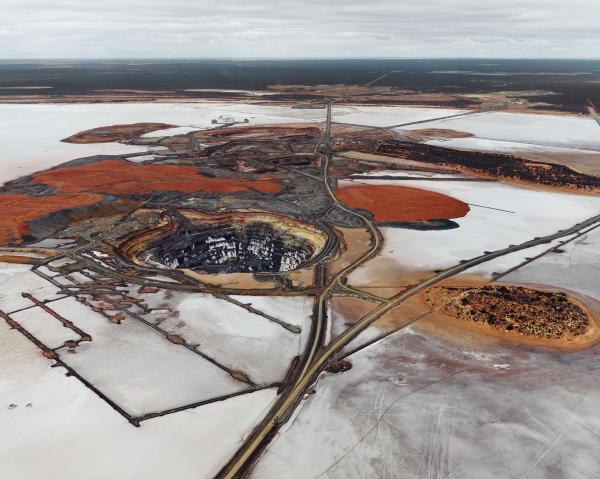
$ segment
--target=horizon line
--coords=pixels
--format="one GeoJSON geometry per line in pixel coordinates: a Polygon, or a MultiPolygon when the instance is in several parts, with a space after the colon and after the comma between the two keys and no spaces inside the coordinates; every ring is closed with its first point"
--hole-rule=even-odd
{"type": "Polygon", "coordinates": [[[323,57],[252,57],[248,56],[240,57],[231,56],[215,57],[146,57],[120,56],[110,57],[26,57],[0,58],[0,62],[23,61],[101,61],[120,60],[153,61],[268,61],[276,60],[283,61],[295,61],[310,60],[314,61],[341,60],[359,60],[363,61],[368,60],[492,60],[505,61],[512,60],[545,61],[600,61],[600,57],[508,57],[480,56],[446,56],[382,57],[343,57],[339,56],[323,57]]]}

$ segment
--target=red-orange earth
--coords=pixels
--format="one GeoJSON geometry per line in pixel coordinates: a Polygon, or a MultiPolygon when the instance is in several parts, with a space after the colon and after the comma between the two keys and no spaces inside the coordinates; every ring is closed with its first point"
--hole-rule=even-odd
{"type": "Polygon", "coordinates": [[[336,198],[349,208],[365,210],[373,214],[373,219],[381,223],[394,222],[404,222],[425,221],[437,219],[447,219],[463,217],[467,214],[470,208],[466,203],[446,195],[416,188],[391,185],[361,185],[344,187],[336,191],[336,198]]]}
{"type": "Polygon", "coordinates": [[[75,166],[60,167],[33,174],[30,183],[54,186],[55,190],[52,194],[43,196],[31,196],[23,194],[0,194],[0,209],[4,212],[0,217],[0,244],[19,244],[29,233],[28,222],[62,210],[82,206],[88,206],[102,201],[105,195],[136,195],[150,193],[154,191],[175,191],[189,193],[200,191],[211,193],[234,193],[254,190],[265,193],[279,193],[283,187],[271,177],[261,177],[251,180],[232,178],[215,178],[204,176],[195,167],[183,165],[151,165],[137,164],[122,160],[106,160],[98,162],[75,166]]]}
{"type": "Polygon", "coordinates": [[[33,220],[61,210],[74,207],[91,205],[104,199],[102,195],[75,193],[44,196],[31,196],[20,194],[0,194],[0,209],[3,213],[0,217],[0,244],[18,244],[22,242],[23,238],[29,235],[28,222],[33,220]]]}
{"type": "Polygon", "coordinates": [[[279,193],[283,187],[271,177],[261,177],[255,180],[250,180],[234,178],[215,178],[202,175],[194,166],[180,165],[159,164],[152,165],[138,164],[122,160],[105,160],[97,162],[48,170],[32,175],[32,183],[43,184],[57,187],[58,191],[64,193],[87,192],[130,195],[150,193],[154,191],[175,191],[191,193],[198,191],[203,191],[211,193],[222,193],[241,192],[253,190],[265,193],[279,193]]]}

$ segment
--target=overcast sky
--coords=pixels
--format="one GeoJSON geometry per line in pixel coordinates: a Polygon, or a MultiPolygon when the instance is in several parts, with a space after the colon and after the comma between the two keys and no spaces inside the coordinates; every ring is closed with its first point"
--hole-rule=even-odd
{"type": "Polygon", "coordinates": [[[259,0],[0,0],[0,58],[87,58],[142,57],[146,58],[283,57],[533,57],[600,58],[600,0],[259,0]]]}

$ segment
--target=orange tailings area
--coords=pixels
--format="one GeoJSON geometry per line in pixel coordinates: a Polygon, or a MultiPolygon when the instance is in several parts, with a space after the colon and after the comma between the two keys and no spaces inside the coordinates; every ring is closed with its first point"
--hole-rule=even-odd
{"type": "Polygon", "coordinates": [[[451,197],[438,193],[411,187],[384,185],[363,185],[343,187],[335,192],[338,200],[348,207],[361,209],[372,213],[375,220],[382,223],[391,222],[407,222],[457,218],[465,216],[470,208],[466,203],[451,197]]]}
{"type": "Polygon", "coordinates": [[[100,201],[104,198],[99,195],[81,193],[83,194],[61,194],[38,197],[19,194],[0,194],[0,209],[4,212],[0,217],[0,244],[18,244],[22,242],[23,238],[29,235],[28,222],[66,208],[90,205],[100,201]]]}
{"type": "Polygon", "coordinates": [[[242,192],[254,190],[265,193],[279,193],[283,188],[271,177],[262,177],[256,180],[249,180],[233,178],[215,178],[204,176],[194,166],[176,165],[153,165],[137,164],[122,160],[106,160],[77,166],[70,166],[48,170],[32,175],[32,183],[56,186],[59,192],[66,193],[92,192],[96,193],[133,195],[149,193],[156,191],[176,191],[190,193],[198,191],[203,191],[211,193],[229,193],[242,192]]]}
{"type": "Polygon", "coordinates": [[[283,187],[271,177],[261,177],[255,180],[249,180],[233,178],[215,178],[204,176],[193,166],[173,165],[151,165],[137,164],[122,160],[107,160],[75,166],[60,167],[33,174],[29,183],[46,185],[56,187],[52,194],[41,196],[31,196],[24,194],[0,194],[0,207],[4,213],[0,218],[0,244],[20,244],[29,234],[28,222],[59,211],[82,206],[88,206],[101,202],[105,195],[136,195],[150,193],[154,191],[175,191],[189,193],[200,191],[211,193],[232,193],[250,191],[257,191],[265,193],[279,193],[283,187]]]}

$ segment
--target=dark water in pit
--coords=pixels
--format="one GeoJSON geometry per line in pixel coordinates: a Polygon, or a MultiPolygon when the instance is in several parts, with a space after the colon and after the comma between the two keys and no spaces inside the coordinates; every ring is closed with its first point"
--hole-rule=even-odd
{"type": "Polygon", "coordinates": [[[262,272],[280,272],[296,269],[312,257],[315,249],[310,242],[288,233],[283,232],[266,223],[254,223],[247,225],[213,225],[195,229],[186,229],[173,236],[162,240],[160,245],[150,250],[150,255],[153,260],[172,268],[187,268],[213,273],[262,272]]]}

